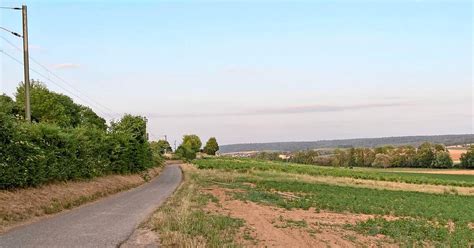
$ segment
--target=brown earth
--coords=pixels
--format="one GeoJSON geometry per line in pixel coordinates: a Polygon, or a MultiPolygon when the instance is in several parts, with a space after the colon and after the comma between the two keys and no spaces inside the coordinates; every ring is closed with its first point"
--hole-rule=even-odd
{"type": "MultiPolygon", "coordinates": [[[[246,226],[241,229],[238,241],[246,247],[377,247],[383,244],[383,247],[398,247],[390,239],[382,235],[374,236],[365,236],[344,228],[345,224],[355,224],[360,221],[365,221],[376,216],[372,215],[347,213],[339,213],[324,211],[316,211],[315,209],[303,210],[299,209],[295,210],[289,210],[268,206],[261,205],[251,202],[245,202],[233,199],[226,193],[231,190],[214,187],[204,191],[213,195],[219,199],[219,203],[210,203],[207,207],[207,211],[227,215],[245,220],[246,226]]],[[[388,219],[395,219],[395,217],[383,216],[388,219]]]]}
{"type": "Polygon", "coordinates": [[[145,177],[145,173],[150,178],[157,176],[162,168],[154,168],[141,175],[137,174],[129,175],[111,175],[92,179],[85,181],[74,181],[53,183],[36,187],[11,190],[0,190],[0,233],[4,232],[15,226],[28,223],[39,218],[39,217],[55,213],[72,208],[105,196],[135,187],[146,182],[145,177]]]}

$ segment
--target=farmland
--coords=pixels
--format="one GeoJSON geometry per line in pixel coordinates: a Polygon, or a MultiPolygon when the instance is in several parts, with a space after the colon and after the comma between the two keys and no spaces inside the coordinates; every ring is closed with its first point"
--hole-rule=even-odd
{"type": "Polygon", "coordinates": [[[465,247],[474,242],[474,175],[420,173],[421,169],[408,172],[368,168],[348,169],[240,159],[220,159],[195,160],[194,165],[184,166],[186,180],[177,193],[162,207],[155,214],[147,225],[158,232],[164,246],[207,246],[211,247],[230,246],[296,246],[300,247],[323,246],[362,247],[376,245],[392,247],[405,246],[440,246],[465,247]]]}

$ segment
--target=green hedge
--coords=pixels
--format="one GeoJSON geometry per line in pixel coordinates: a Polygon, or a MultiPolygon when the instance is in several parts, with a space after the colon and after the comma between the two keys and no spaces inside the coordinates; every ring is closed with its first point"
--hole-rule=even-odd
{"type": "Polygon", "coordinates": [[[136,137],[132,132],[109,132],[98,129],[85,127],[71,128],[61,128],[55,125],[42,123],[34,124],[25,123],[14,119],[10,116],[0,113],[0,188],[4,189],[20,187],[36,186],[48,182],[91,178],[112,173],[133,173],[142,171],[154,165],[153,158],[148,142],[136,137]]]}

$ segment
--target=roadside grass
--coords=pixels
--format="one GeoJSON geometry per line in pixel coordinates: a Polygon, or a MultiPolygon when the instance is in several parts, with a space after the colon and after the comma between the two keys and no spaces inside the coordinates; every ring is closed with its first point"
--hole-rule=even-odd
{"type": "MultiPolygon", "coordinates": [[[[218,167],[221,170],[202,170],[203,178],[202,184],[206,187],[217,185],[222,188],[237,189],[232,195],[236,199],[289,209],[306,209],[327,210],[337,212],[371,214],[377,218],[344,227],[368,235],[382,234],[390,237],[404,247],[432,245],[438,247],[467,247],[474,242],[474,231],[471,226],[474,221],[474,197],[449,194],[436,194],[351,187],[299,181],[283,175],[277,176],[269,170],[268,177],[262,169],[259,173],[247,173],[249,170],[230,170],[226,172],[218,167]]],[[[200,166],[202,161],[196,161],[200,166]]]]}
{"type": "Polygon", "coordinates": [[[363,168],[343,168],[327,167],[268,161],[262,161],[247,159],[215,158],[198,160],[194,163],[201,169],[217,169],[227,171],[247,172],[256,171],[268,171],[281,172],[295,174],[301,174],[313,176],[322,176],[345,177],[357,179],[362,179],[383,181],[400,182],[415,184],[423,184],[442,185],[468,187],[474,187],[474,176],[470,175],[433,174],[428,174],[405,172],[392,172],[388,171],[384,172],[379,169],[363,168]]]}
{"type": "Polygon", "coordinates": [[[157,176],[161,170],[158,166],[141,174],[121,175],[111,175],[102,177],[98,177],[90,180],[78,180],[74,181],[53,183],[30,188],[10,190],[0,190],[0,233],[4,232],[17,225],[45,215],[53,214],[85,204],[103,197],[136,187],[146,182],[153,177],[157,176]]]}
{"type": "Polygon", "coordinates": [[[151,229],[159,233],[162,246],[169,247],[237,247],[240,245],[235,242],[235,237],[237,233],[244,224],[243,220],[224,215],[212,213],[205,210],[205,208],[209,202],[217,202],[218,199],[209,194],[200,192],[200,181],[202,178],[197,174],[188,169],[184,168],[185,174],[185,180],[176,193],[161,207],[157,210],[151,219],[147,224],[151,229]]]}

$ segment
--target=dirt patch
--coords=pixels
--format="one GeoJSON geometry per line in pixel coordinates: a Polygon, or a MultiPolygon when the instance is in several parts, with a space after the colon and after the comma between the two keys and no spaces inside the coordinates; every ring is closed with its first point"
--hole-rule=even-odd
{"type": "Polygon", "coordinates": [[[156,232],[153,231],[149,229],[140,228],[134,231],[134,233],[122,244],[118,246],[121,248],[158,248],[159,246],[159,238],[156,232]]]}
{"type": "MultiPolygon", "coordinates": [[[[230,190],[219,188],[206,189],[205,192],[213,195],[219,199],[219,203],[210,203],[207,207],[207,211],[228,215],[245,220],[247,226],[242,228],[239,242],[245,246],[266,247],[375,247],[382,243],[386,247],[397,247],[388,238],[381,235],[377,236],[364,236],[353,231],[344,229],[344,225],[349,224],[355,224],[375,217],[374,215],[343,213],[339,213],[324,211],[316,211],[315,209],[303,210],[299,209],[291,210],[261,205],[251,202],[245,202],[232,199],[229,195],[230,190]]],[[[392,220],[395,217],[385,217],[392,220]]]]}
{"type": "Polygon", "coordinates": [[[147,175],[141,175],[137,174],[131,175],[111,175],[97,178],[85,181],[75,181],[54,183],[37,187],[12,190],[0,190],[0,234],[17,225],[36,220],[38,217],[59,212],[63,210],[72,208],[104,196],[135,187],[145,182],[145,178],[152,178],[159,174],[161,168],[153,168],[148,171],[147,175]]]}

